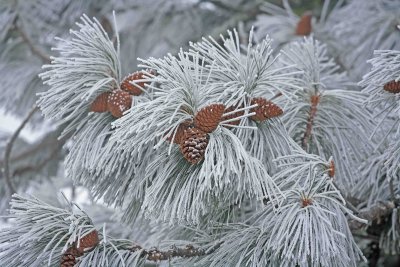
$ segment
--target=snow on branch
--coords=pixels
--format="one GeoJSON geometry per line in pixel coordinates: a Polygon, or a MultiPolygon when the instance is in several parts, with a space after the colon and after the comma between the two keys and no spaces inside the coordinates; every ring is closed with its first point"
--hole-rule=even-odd
{"type": "Polygon", "coordinates": [[[183,247],[172,246],[165,250],[156,248],[146,249],[131,241],[122,239],[115,239],[107,235],[105,226],[102,232],[96,230],[87,214],[74,204],[69,202],[63,204],[63,208],[55,207],[35,198],[26,198],[15,194],[12,199],[10,214],[7,218],[13,221],[12,225],[0,230],[0,260],[5,266],[12,267],[29,266],[33,267],[46,266],[58,266],[60,262],[65,264],[73,262],[74,266],[99,266],[103,267],[112,266],[145,266],[146,261],[158,262],[179,257],[187,258],[204,256],[213,253],[219,246],[207,250],[188,244],[183,247]],[[22,248],[25,253],[20,253],[22,248]]]}
{"type": "Polygon", "coordinates": [[[60,57],[52,57],[52,63],[43,67],[46,71],[40,75],[45,84],[49,85],[50,89],[44,93],[40,93],[38,104],[45,116],[50,118],[61,124],[67,124],[65,134],[71,131],[73,132],[77,130],[78,125],[87,120],[90,104],[99,93],[107,91],[119,86],[120,75],[120,69],[119,52],[115,50],[113,43],[108,36],[97,20],[92,21],[85,14],[81,19],[82,22],[77,24],[80,30],[71,30],[70,32],[73,38],[69,40],[63,39],[58,39],[61,43],[54,50],[60,53],[60,57]]]}
{"type": "Polygon", "coordinates": [[[296,92],[297,100],[293,103],[289,103],[285,106],[279,102],[278,103],[286,108],[282,120],[286,126],[290,136],[309,153],[317,154],[325,160],[332,156],[337,166],[337,180],[340,185],[354,185],[358,178],[356,170],[363,161],[366,155],[372,148],[369,139],[369,133],[373,127],[372,114],[364,108],[363,102],[366,98],[367,94],[348,89],[348,81],[333,62],[326,54],[326,46],[311,38],[305,38],[304,41],[290,44],[283,52],[282,63],[287,64],[297,63],[298,68],[303,71],[300,78],[302,89],[296,92]]]}
{"type": "Polygon", "coordinates": [[[215,85],[219,91],[219,99],[229,106],[234,105],[240,105],[245,102],[246,97],[254,97],[261,96],[270,98],[279,93],[288,98],[293,97],[296,89],[300,89],[297,85],[294,76],[298,71],[293,69],[293,65],[280,66],[275,64],[278,57],[274,56],[271,46],[271,39],[267,36],[256,45],[253,40],[254,31],[252,30],[249,35],[249,39],[247,44],[241,42],[238,34],[236,30],[232,31],[228,31],[228,37],[221,36],[223,45],[220,45],[216,40],[211,37],[209,39],[203,38],[203,42],[191,43],[192,53],[199,53],[205,58],[206,66],[211,72],[210,77],[211,83],[215,85]]]}
{"type": "Polygon", "coordinates": [[[64,208],[54,207],[35,198],[26,198],[18,195],[14,195],[11,204],[10,214],[8,217],[12,222],[11,226],[4,228],[0,231],[0,261],[6,266],[12,267],[23,266],[38,266],[58,264],[62,253],[70,245],[82,236],[93,230],[93,226],[89,218],[81,210],[72,211],[72,206],[64,208]],[[21,253],[22,248],[25,253],[21,253]]]}
{"type": "MultiPolygon", "coordinates": [[[[51,119],[63,128],[62,136],[76,135],[71,150],[73,151],[66,160],[66,170],[69,175],[78,175],[88,169],[91,170],[93,155],[99,154],[99,150],[103,147],[109,136],[107,133],[111,130],[111,123],[115,118],[109,113],[98,114],[99,110],[92,106],[95,101],[104,94],[110,94],[116,91],[120,92],[121,69],[119,55],[119,42],[116,48],[101,25],[96,19],[91,20],[85,14],[81,18],[81,22],[77,23],[79,30],[70,30],[71,39],[57,39],[61,42],[54,50],[59,53],[59,57],[53,57],[51,64],[42,66],[46,71],[39,76],[50,86],[49,90],[39,94],[38,105],[45,116],[51,119]]],[[[126,99],[132,99],[127,92],[123,93],[126,99]]],[[[106,101],[102,105],[107,107],[106,101]]]]}
{"type": "Polygon", "coordinates": [[[368,61],[372,66],[371,71],[365,75],[359,84],[364,88],[362,91],[370,96],[364,101],[368,106],[372,108],[376,116],[380,121],[375,128],[374,135],[380,135],[377,147],[381,146],[384,148],[385,166],[387,170],[388,178],[391,179],[398,177],[400,173],[400,146],[398,140],[400,136],[400,59],[400,51],[394,50],[379,50],[375,52],[375,57],[368,61]]]}

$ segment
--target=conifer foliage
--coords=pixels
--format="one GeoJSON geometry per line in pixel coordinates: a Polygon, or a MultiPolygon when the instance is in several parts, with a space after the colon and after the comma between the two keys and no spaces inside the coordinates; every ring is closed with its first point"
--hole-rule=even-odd
{"type": "MultiPolygon", "coordinates": [[[[96,19],[83,14],[69,34],[61,31],[53,44],[53,56],[47,56],[23,30],[23,9],[13,10],[20,2],[0,4],[0,20],[7,25],[0,32],[0,47],[7,48],[14,40],[14,31],[18,32],[30,54],[36,55],[44,64],[40,75],[44,88],[38,89],[36,105],[8,141],[0,135],[0,146],[5,152],[0,164],[5,170],[0,177],[0,190],[7,189],[5,196],[0,198],[1,212],[11,198],[5,226],[0,228],[0,266],[59,266],[63,267],[106,266],[144,266],[170,263],[175,266],[283,266],[318,267],[379,266],[388,254],[400,255],[400,41],[399,0],[322,1],[320,10],[305,11],[292,8],[288,0],[282,1],[282,6],[256,1],[174,1],[166,5],[157,0],[131,5],[119,0],[102,3],[103,10],[89,0],[86,5],[75,6],[77,1],[65,0],[71,4],[53,11],[69,14],[83,10],[98,12],[96,19]],[[130,39],[126,32],[134,15],[139,16],[132,31],[144,28],[163,24],[179,15],[190,13],[193,8],[199,8],[198,16],[213,13],[216,18],[202,23],[218,32],[202,38],[194,37],[186,46],[170,48],[171,40],[163,40],[171,53],[160,53],[143,54],[130,49],[129,42],[141,42],[140,38],[130,39]],[[20,146],[19,133],[37,111],[54,124],[55,130],[47,136],[60,136],[56,148],[51,154],[41,146],[55,146],[42,141],[18,155],[20,146]],[[63,179],[74,182],[71,198],[75,198],[76,188],[86,188],[91,204],[78,205],[64,197],[55,200],[47,186],[63,179]],[[25,196],[23,191],[35,185],[22,179],[35,170],[42,190],[27,190],[43,197],[25,196]],[[48,156],[36,166],[19,167],[31,153],[44,153],[48,156]],[[150,8],[159,12],[150,21],[145,10],[150,8]],[[221,20],[239,24],[239,30],[230,30],[231,24],[221,24],[221,20]],[[57,161],[56,171],[47,171],[50,160],[57,161]],[[138,66],[130,66],[131,54],[136,54],[138,66]],[[43,177],[47,173],[56,177],[43,177]]],[[[42,28],[50,31],[52,18],[43,15],[42,28]]],[[[159,46],[164,35],[147,32],[159,46]]],[[[35,0],[37,7],[45,8],[42,0],[35,0]]],[[[61,182],[58,189],[72,186],[61,182]]],[[[174,31],[171,36],[185,35],[174,31]]],[[[14,102],[21,98],[16,92],[14,102]]],[[[0,74],[5,67],[0,62],[0,74]]]]}

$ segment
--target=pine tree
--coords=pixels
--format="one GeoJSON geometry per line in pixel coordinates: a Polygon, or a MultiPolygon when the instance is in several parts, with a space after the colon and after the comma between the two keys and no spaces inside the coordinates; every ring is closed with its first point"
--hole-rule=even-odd
{"type": "Polygon", "coordinates": [[[0,72],[4,76],[1,103],[4,111],[23,117],[14,133],[0,132],[0,146],[4,156],[0,160],[0,213],[5,215],[0,231],[0,265],[9,267],[26,266],[165,266],[339,266],[388,266],[389,255],[400,256],[400,1],[393,0],[322,1],[311,10],[305,10],[284,0],[281,6],[261,1],[178,1],[108,1],[36,0],[28,2],[8,0],[0,3],[0,72]],[[46,128],[42,137],[30,144],[19,135],[28,124],[33,129],[46,128]]]}

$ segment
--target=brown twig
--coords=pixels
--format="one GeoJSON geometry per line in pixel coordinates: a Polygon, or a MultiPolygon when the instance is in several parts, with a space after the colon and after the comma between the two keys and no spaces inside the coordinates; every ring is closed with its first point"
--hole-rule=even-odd
{"type": "Polygon", "coordinates": [[[320,95],[312,95],[310,99],[311,101],[310,112],[309,117],[307,123],[306,129],[302,142],[302,146],[307,152],[307,145],[309,140],[311,136],[313,126],[315,117],[317,112],[317,105],[319,104],[320,100],[320,95]]]}
{"type": "Polygon", "coordinates": [[[192,257],[208,255],[212,253],[219,248],[222,243],[219,243],[210,249],[206,250],[199,248],[197,248],[192,245],[187,245],[183,248],[179,248],[173,245],[168,251],[162,251],[156,248],[151,249],[147,250],[138,245],[134,246],[130,249],[132,252],[141,251],[143,257],[146,257],[147,260],[157,262],[170,259],[176,257],[188,258],[192,257]]]}
{"type": "Polygon", "coordinates": [[[50,56],[45,53],[36,46],[25,31],[20,27],[16,22],[16,20],[14,24],[15,28],[22,38],[25,43],[27,44],[30,49],[32,53],[36,55],[44,61],[44,62],[49,63],[51,62],[50,56]]]}
{"type": "Polygon", "coordinates": [[[28,114],[17,129],[13,134],[7,144],[5,149],[4,160],[4,173],[6,184],[11,195],[12,194],[16,192],[16,191],[12,183],[11,178],[12,178],[10,172],[10,157],[14,143],[22,130],[38,109],[39,108],[35,105],[30,111],[28,114]]]}

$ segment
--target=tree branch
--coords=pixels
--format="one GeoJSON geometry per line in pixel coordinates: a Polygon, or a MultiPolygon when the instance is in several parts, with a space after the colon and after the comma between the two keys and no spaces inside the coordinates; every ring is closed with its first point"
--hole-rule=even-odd
{"type": "Polygon", "coordinates": [[[159,250],[156,248],[145,250],[139,245],[133,246],[130,250],[134,252],[142,250],[142,256],[146,257],[147,260],[157,262],[170,259],[176,257],[189,258],[199,256],[209,255],[218,249],[222,243],[218,243],[210,249],[206,250],[200,248],[196,248],[192,245],[187,245],[183,248],[179,248],[173,245],[170,250],[164,251],[159,250]]]}
{"type": "Polygon", "coordinates": [[[6,182],[6,184],[11,195],[12,194],[16,192],[11,180],[10,167],[10,157],[14,143],[17,138],[22,130],[38,109],[39,108],[35,105],[28,114],[21,124],[13,134],[7,144],[5,149],[4,160],[4,174],[6,182]]]}
{"type": "Polygon", "coordinates": [[[318,95],[312,95],[311,97],[311,101],[310,114],[307,123],[306,129],[302,142],[302,146],[307,152],[307,145],[309,140],[311,136],[313,125],[317,110],[317,105],[318,105],[320,100],[320,96],[318,95]]]}

